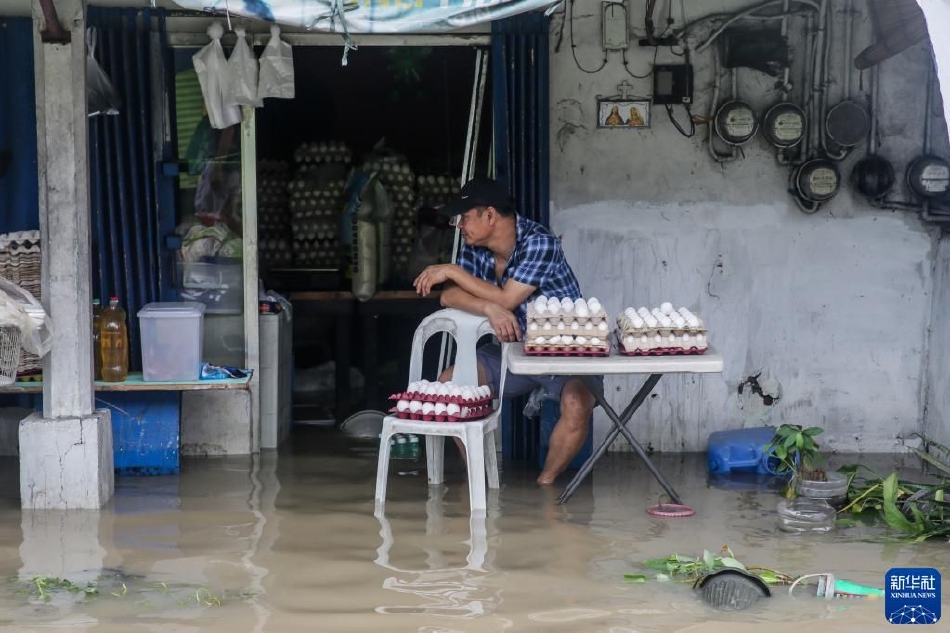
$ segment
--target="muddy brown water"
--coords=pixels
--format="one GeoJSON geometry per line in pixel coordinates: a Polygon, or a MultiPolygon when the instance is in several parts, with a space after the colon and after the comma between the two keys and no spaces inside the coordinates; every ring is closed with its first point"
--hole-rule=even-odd
{"type": "MultiPolygon", "coordinates": [[[[296,432],[291,448],[256,459],[242,458],[184,460],[180,477],[118,478],[114,500],[103,512],[21,512],[18,505],[15,460],[0,462],[0,562],[5,583],[0,586],[0,631],[192,632],[197,631],[404,631],[427,633],[463,631],[750,632],[889,630],[882,600],[821,600],[806,592],[791,598],[784,589],[742,613],[721,613],[708,608],[686,584],[650,581],[643,585],[626,582],[624,573],[649,573],[638,562],[675,553],[695,556],[728,544],[741,561],[794,574],[829,571],[862,584],[883,586],[883,573],[893,566],[950,568],[950,548],[944,541],[915,544],[885,541],[882,528],[861,526],[815,535],[789,535],[776,529],[777,493],[771,490],[734,490],[708,486],[704,455],[662,456],[656,461],[697,514],[690,519],[659,520],[644,513],[662,491],[633,454],[612,454],[599,463],[592,477],[564,507],[556,504],[557,489],[538,488],[533,468],[506,466],[500,491],[491,493],[487,518],[470,519],[464,474],[458,461],[449,461],[446,485],[429,489],[420,463],[395,462],[384,516],[374,516],[375,447],[305,428],[296,432]],[[53,576],[69,579],[80,592],[52,587],[45,601],[31,578],[53,576]],[[91,582],[99,594],[81,592],[91,582]]],[[[870,456],[879,471],[894,466],[913,472],[914,459],[870,456]]]]}

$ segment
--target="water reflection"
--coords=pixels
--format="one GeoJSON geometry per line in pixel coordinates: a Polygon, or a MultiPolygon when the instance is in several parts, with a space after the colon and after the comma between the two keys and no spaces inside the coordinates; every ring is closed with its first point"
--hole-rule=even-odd
{"type": "Polygon", "coordinates": [[[499,509],[497,489],[488,492],[488,512],[473,511],[466,519],[446,517],[445,485],[429,486],[429,497],[425,505],[424,537],[420,546],[421,552],[409,557],[402,556],[411,567],[402,567],[392,563],[391,554],[396,543],[392,523],[385,513],[385,505],[376,504],[374,514],[380,526],[379,535],[382,541],[376,552],[375,564],[397,574],[384,578],[382,588],[401,594],[411,594],[419,599],[414,605],[385,605],[376,607],[376,613],[419,613],[456,618],[473,618],[494,612],[501,602],[501,588],[492,584],[494,549],[489,547],[489,535],[498,535],[496,522],[499,509]],[[453,565],[450,560],[458,558],[458,544],[467,546],[464,565],[453,565]],[[467,523],[467,533],[463,533],[460,528],[467,523]]]}

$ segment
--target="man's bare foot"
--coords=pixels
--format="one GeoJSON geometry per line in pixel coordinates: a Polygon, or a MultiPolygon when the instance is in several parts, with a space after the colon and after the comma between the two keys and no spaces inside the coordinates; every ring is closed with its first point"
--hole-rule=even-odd
{"type": "Polygon", "coordinates": [[[552,485],[556,479],[556,475],[552,475],[544,472],[542,472],[539,476],[536,481],[539,485],[552,485]]]}

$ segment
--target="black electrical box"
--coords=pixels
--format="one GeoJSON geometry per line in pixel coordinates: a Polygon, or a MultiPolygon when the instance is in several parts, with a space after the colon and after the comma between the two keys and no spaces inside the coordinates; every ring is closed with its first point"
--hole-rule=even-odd
{"type": "Polygon", "coordinates": [[[654,65],[653,76],[654,81],[653,96],[653,104],[691,104],[693,95],[693,70],[691,64],[679,64],[675,65],[654,65]]]}

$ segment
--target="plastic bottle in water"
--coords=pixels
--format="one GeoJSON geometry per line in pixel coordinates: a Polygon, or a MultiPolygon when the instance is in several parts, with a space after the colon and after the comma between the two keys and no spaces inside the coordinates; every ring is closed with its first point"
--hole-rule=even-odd
{"type": "Polygon", "coordinates": [[[416,460],[421,458],[421,447],[419,437],[416,435],[410,435],[409,444],[409,454],[408,456],[412,459],[416,460]]]}
{"type": "Polygon", "coordinates": [[[92,322],[93,334],[92,345],[93,349],[94,369],[94,380],[102,380],[102,363],[100,339],[100,333],[102,309],[99,299],[94,299],[92,303],[93,307],[93,318],[92,322]]]}
{"type": "Polygon", "coordinates": [[[106,382],[121,382],[127,379],[128,373],[128,334],[126,322],[126,313],[119,305],[118,298],[112,297],[108,308],[102,311],[100,319],[100,341],[102,369],[102,380],[106,382]]]}
{"type": "Polygon", "coordinates": [[[401,459],[405,459],[409,457],[409,453],[408,446],[405,436],[399,435],[396,441],[396,458],[401,459]]]}

